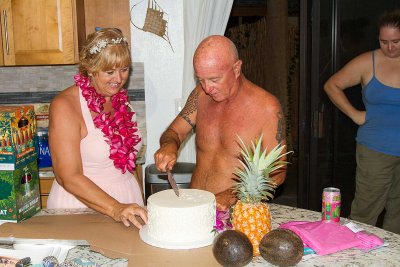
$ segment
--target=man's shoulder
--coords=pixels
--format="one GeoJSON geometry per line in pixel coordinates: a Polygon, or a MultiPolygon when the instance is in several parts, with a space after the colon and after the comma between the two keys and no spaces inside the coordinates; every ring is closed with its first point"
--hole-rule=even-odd
{"type": "Polygon", "coordinates": [[[261,105],[267,104],[268,106],[272,105],[273,106],[280,106],[280,103],[277,97],[266,89],[252,83],[252,85],[250,88],[248,96],[252,99],[253,103],[258,103],[261,105]]]}

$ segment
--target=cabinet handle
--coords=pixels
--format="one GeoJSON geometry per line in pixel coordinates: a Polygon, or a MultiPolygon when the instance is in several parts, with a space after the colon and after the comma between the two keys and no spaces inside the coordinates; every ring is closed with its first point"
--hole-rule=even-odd
{"type": "Polygon", "coordinates": [[[8,35],[7,20],[7,15],[6,10],[3,10],[4,25],[5,33],[6,48],[6,52],[8,56],[9,54],[9,48],[8,35]]]}

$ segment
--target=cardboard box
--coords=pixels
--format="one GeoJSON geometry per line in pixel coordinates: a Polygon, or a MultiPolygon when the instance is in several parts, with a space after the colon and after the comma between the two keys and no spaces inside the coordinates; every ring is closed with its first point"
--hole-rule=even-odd
{"type": "Polygon", "coordinates": [[[49,124],[49,115],[50,103],[35,103],[34,105],[33,103],[35,115],[37,126],[37,128],[48,128],[49,124]]]}
{"type": "MultiPolygon", "coordinates": [[[[79,215],[58,215],[36,216],[19,224],[13,224],[7,223],[0,226],[0,237],[8,237],[42,239],[85,240],[90,244],[92,249],[110,258],[124,258],[128,259],[128,266],[153,267],[153,266],[174,267],[180,266],[201,267],[216,267],[221,266],[216,260],[213,255],[211,246],[194,249],[172,250],[154,247],[147,244],[140,239],[139,232],[134,226],[126,227],[121,222],[116,222],[109,217],[101,214],[81,214],[79,215]]],[[[106,264],[103,266],[110,266],[106,264]]]]}
{"type": "Polygon", "coordinates": [[[37,158],[33,157],[31,161],[14,170],[0,170],[0,223],[7,222],[19,222],[28,219],[40,211],[40,202],[39,179],[37,163],[37,158]]]}
{"type": "Polygon", "coordinates": [[[0,106],[0,170],[15,170],[19,168],[23,165],[26,165],[27,161],[30,161],[30,157],[37,157],[35,132],[36,134],[36,125],[35,114],[33,106],[28,105],[24,106],[0,106]]]}

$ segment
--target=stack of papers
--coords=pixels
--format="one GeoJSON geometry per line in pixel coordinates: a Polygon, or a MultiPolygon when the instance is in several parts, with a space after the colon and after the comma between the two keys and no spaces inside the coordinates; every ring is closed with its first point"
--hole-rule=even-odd
{"type": "Polygon", "coordinates": [[[18,259],[22,259],[27,257],[31,257],[31,264],[42,264],[43,259],[48,256],[54,256],[58,261],[60,263],[64,262],[68,254],[69,250],[78,245],[88,245],[87,241],[77,240],[64,240],[42,239],[31,239],[9,238],[0,238],[0,244],[12,244],[7,248],[0,248],[0,256],[18,259]]]}

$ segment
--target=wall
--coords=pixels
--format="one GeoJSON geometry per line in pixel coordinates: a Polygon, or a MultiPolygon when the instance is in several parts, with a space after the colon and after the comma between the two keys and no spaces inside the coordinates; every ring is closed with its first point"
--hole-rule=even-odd
{"type": "MultiPolygon", "coordinates": [[[[36,103],[49,103],[58,92],[70,86],[74,83],[73,77],[77,72],[77,65],[65,65],[63,66],[44,66],[22,67],[0,67],[0,104],[13,104],[36,103]]],[[[128,89],[129,95],[137,115],[138,125],[145,137],[146,135],[145,108],[144,97],[144,70],[143,63],[133,63],[129,81],[125,87],[128,89]]]]}
{"type": "MultiPolygon", "coordinates": [[[[157,0],[158,5],[167,13],[163,17],[168,21],[167,28],[173,51],[167,41],[154,34],[140,30],[131,25],[131,46],[133,61],[142,63],[134,63],[129,85],[131,99],[137,113],[139,125],[145,136],[147,131],[147,140],[146,165],[154,163],[153,154],[159,147],[159,138],[161,134],[172,121],[176,115],[175,100],[181,99],[182,91],[183,67],[183,0],[157,0]],[[144,89],[144,97],[141,96],[144,89]]],[[[22,101],[47,102],[59,91],[73,84],[73,76],[76,72],[76,65],[67,66],[46,66],[24,67],[0,67],[0,103],[18,101],[22,101]]],[[[133,23],[142,28],[144,24],[148,1],[130,0],[130,8],[136,4],[131,13],[133,23]]]]}
{"type": "MultiPolygon", "coordinates": [[[[143,62],[145,71],[145,94],[147,137],[148,138],[147,147],[146,165],[154,163],[153,153],[159,148],[159,138],[161,134],[172,121],[176,115],[175,99],[180,99],[182,94],[183,64],[183,0],[176,0],[172,1],[164,0],[158,0],[157,4],[168,14],[164,14],[164,18],[168,21],[167,28],[173,51],[167,41],[152,33],[143,31],[131,26],[131,39],[133,60],[137,62],[143,62]]],[[[147,7],[147,1],[135,0],[130,0],[131,14],[131,19],[134,24],[140,28],[144,25],[147,7]]]]}

